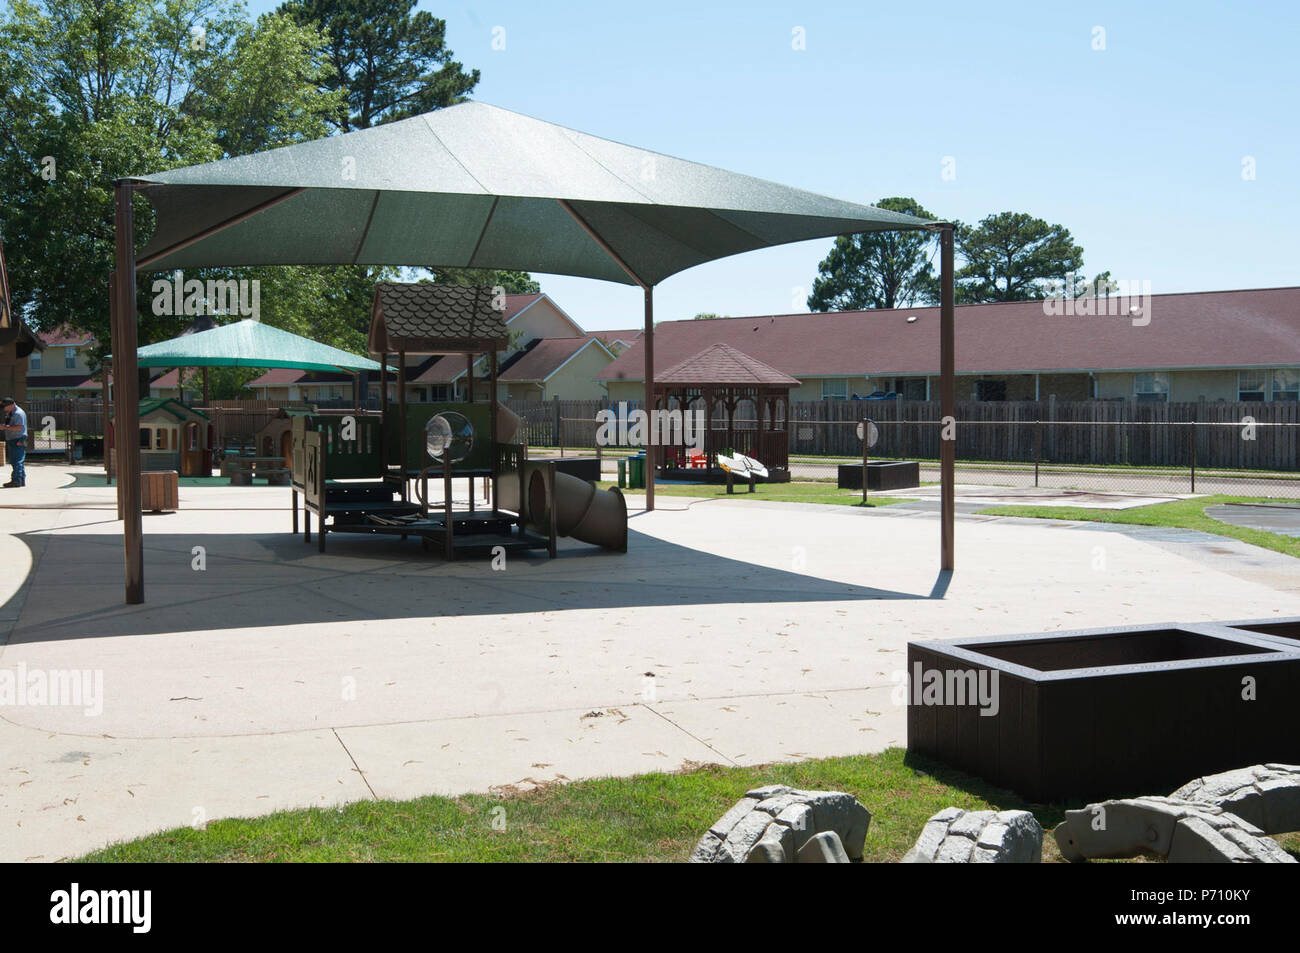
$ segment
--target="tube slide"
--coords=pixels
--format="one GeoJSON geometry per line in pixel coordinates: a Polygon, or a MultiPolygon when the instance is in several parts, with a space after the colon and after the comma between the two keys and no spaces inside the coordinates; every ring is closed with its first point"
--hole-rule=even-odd
{"type": "Polygon", "coordinates": [[[591,483],[562,472],[555,472],[554,500],[548,500],[546,475],[539,469],[534,469],[528,481],[528,521],[539,527],[550,527],[550,504],[555,504],[556,534],[622,552],[627,552],[628,517],[625,500],[617,488],[601,491],[591,483]]]}

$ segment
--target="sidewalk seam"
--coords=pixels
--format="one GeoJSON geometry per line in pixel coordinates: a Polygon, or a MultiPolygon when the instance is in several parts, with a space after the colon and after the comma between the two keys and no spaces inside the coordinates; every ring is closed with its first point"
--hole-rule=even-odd
{"type": "Polygon", "coordinates": [[[722,752],[714,746],[683,727],[658,711],[643,702],[639,705],[662,719],[675,728],[688,735],[689,737],[713,751],[726,760],[731,766],[740,767],[739,763],[722,752]]]}
{"type": "Polygon", "coordinates": [[[379,800],[375,792],[371,786],[365,774],[343,741],[335,728],[329,728],[358,773],[370,794],[373,800],[379,800]]]}

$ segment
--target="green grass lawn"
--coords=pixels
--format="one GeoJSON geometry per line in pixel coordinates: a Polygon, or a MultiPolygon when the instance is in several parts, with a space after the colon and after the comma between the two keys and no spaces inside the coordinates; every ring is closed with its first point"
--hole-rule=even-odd
{"type": "MultiPolygon", "coordinates": [[[[259,818],[213,821],[202,831],[182,827],[97,851],[82,859],[94,862],[279,862],[504,861],[509,862],[684,861],[706,829],[750,788],[776,783],[806,788],[852,792],[873,814],[865,849],[866,862],[895,862],[911,847],[928,818],[944,808],[1032,810],[1045,830],[1044,861],[1060,861],[1049,830],[1063,818],[1061,806],[1027,804],[1013,794],[922,758],[907,758],[903,749],[894,748],[877,755],[834,758],[751,768],[700,767],[689,771],[554,784],[528,792],[354,803],[339,809],[311,809],[283,812],[259,818]]],[[[1292,854],[1300,854],[1300,834],[1277,838],[1292,854]]]]}
{"type": "MultiPolygon", "coordinates": [[[[656,496],[678,496],[776,502],[800,502],[863,506],[860,490],[843,490],[821,483],[758,484],[753,494],[748,493],[748,483],[736,483],[734,495],[727,495],[725,484],[667,484],[657,481],[655,485],[656,496]]],[[[869,493],[867,507],[884,506],[908,501],[904,499],[869,493]]],[[[597,486],[604,489],[616,486],[616,482],[602,481],[597,486]]],[[[631,494],[643,494],[643,490],[624,490],[631,494]]]]}
{"type": "Polygon", "coordinates": [[[1019,505],[991,507],[977,511],[982,515],[1036,518],[1170,527],[1197,530],[1233,538],[1295,557],[1300,557],[1300,538],[1231,525],[1211,518],[1204,513],[1207,507],[1223,503],[1245,503],[1280,502],[1268,498],[1215,495],[1195,499],[1155,504],[1121,510],[1105,510],[1075,507],[1019,505]]]}

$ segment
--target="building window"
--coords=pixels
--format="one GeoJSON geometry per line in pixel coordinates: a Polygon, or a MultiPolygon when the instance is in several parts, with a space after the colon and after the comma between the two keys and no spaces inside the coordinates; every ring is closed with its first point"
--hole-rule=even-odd
{"type": "Polygon", "coordinates": [[[40,351],[34,349],[29,356],[29,370],[39,370],[42,368],[41,355],[40,351]]]}
{"type": "Polygon", "coordinates": [[[153,443],[153,435],[152,428],[144,427],[139,428],[139,447],[143,450],[148,450],[152,449],[153,443]]]}
{"type": "Polygon", "coordinates": [[[1300,369],[1293,368],[1274,370],[1272,376],[1272,400],[1277,401],[1288,401],[1295,402],[1300,400],[1300,369]]]}
{"type": "Polygon", "coordinates": [[[1169,393],[1169,374],[1161,372],[1135,374],[1135,395],[1137,400],[1142,401],[1167,402],[1169,393]]]}
{"type": "Polygon", "coordinates": [[[822,379],[822,399],[847,399],[849,395],[848,384],[847,379],[822,379]]]}
{"type": "Polygon", "coordinates": [[[1252,370],[1250,371],[1238,371],[1238,400],[1242,402],[1262,402],[1267,400],[1267,394],[1268,374],[1262,370],[1252,370]]]}
{"type": "Polygon", "coordinates": [[[65,347],[65,369],[75,369],[77,362],[77,350],[73,347],[65,347]]]}
{"type": "Polygon", "coordinates": [[[902,395],[905,400],[925,401],[929,399],[929,383],[928,378],[921,377],[919,378],[908,378],[900,379],[895,382],[895,390],[902,395]]]}
{"type": "Polygon", "coordinates": [[[976,399],[980,401],[1006,401],[1006,384],[1005,380],[987,379],[976,381],[976,399]]]}

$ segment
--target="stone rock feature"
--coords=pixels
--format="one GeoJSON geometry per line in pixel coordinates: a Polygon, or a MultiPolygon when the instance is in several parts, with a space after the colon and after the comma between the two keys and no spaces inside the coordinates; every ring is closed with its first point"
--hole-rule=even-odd
{"type": "Polygon", "coordinates": [[[1300,831],[1300,766],[1269,763],[1195,779],[1172,793],[1171,798],[1192,802],[1209,804],[1234,814],[1267,834],[1273,834],[1300,831]]]}
{"type": "Polygon", "coordinates": [[[851,862],[843,847],[839,837],[834,831],[824,831],[815,835],[806,841],[802,848],[797,852],[796,861],[800,863],[847,863],[851,862]]]}
{"type": "Polygon", "coordinates": [[[752,790],[712,825],[695,847],[689,862],[711,863],[848,862],[861,859],[871,815],[851,794],[831,791],[802,791],[779,784],[752,790]]]}
{"type": "Polygon", "coordinates": [[[1167,797],[1145,797],[1106,801],[1068,812],[1053,833],[1062,856],[1073,863],[1094,858],[1127,858],[1146,853],[1172,862],[1292,863],[1296,862],[1259,828],[1240,817],[1212,804],[1167,797]]]}
{"type": "Polygon", "coordinates": [[[932,816],[923,829],[915,845],[903,858],[903,863],[1040,863],[1043,831],[1033,814],[1026,811],[967,811],[954,807],[950,807],[932,816]]]}

